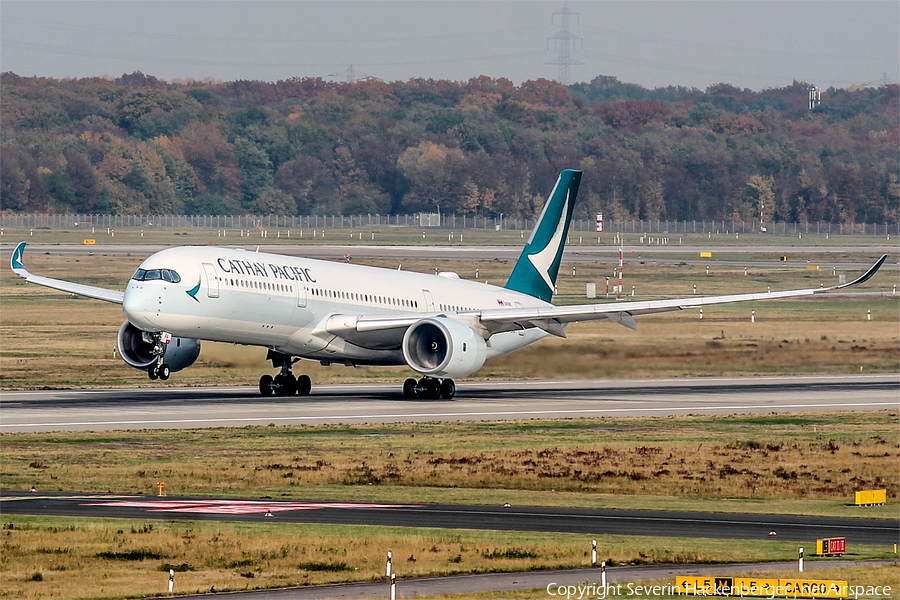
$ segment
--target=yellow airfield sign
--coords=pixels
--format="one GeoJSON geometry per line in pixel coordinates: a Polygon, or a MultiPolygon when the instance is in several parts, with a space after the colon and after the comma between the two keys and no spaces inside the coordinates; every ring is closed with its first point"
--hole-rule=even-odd
{"type": "Polygon", "coordinates": [[[692,577],[678,576],[676,580],[676,586],[683,594],[751,597],[832,598],[847,598],[849,589],[847,581],[811,580],[777,579],[726,577],[692,577]]]}

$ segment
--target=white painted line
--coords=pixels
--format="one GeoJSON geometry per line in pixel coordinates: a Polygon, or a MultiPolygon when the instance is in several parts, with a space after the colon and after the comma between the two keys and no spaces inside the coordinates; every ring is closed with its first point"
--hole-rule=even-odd
{"type": "Polygon", "coordinates": [[[391,419],[404,418],[479,417],[501,416],[505,417],[524,416],[616,413],[629,412],[641,412],[721,410],[778,409],[840,408],[853,407],[886,407],[897,408],[900,403],[892,401],[887,402],[838,403],[812,404],[773,404],[751,405],[669,407],[588,409],[517,411],[437,413],[410,413],[346,415],[336,415],[268,417],[248,417],[189,419],[112,421],[57,422],[0,424],[0,428],[27,427],[126,425],[149,425],[203,423],[254,422],[325,420],[391,419]]]}

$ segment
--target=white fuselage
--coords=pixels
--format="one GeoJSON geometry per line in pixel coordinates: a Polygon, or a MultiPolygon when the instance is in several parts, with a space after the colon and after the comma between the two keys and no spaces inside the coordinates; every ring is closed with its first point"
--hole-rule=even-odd
{"type": "MultiPolygon", "coordinates": [[[[164,331],[180,337],[267,347],[289,355],[328,362],[355,364],[404,365],[405,361],[396,337],[336,335],[327,328],[330,319],[336,316],[421,317],[443,315],[466,322],[466,314],[489,308],[551,306],[539,299],[500,287],[449,277],[218,247],[178,247],[160,251],[146,259],[139,267],[147,271],[162,269],[173,270],[181,277],[178,283],[158,279],[143,281],[130,280],[125,292],[123,307],[129,321],[144,331],[164,331]]],[[[548,335],[542,329],[525,329],[495,334],[488,340],[487,359],[510,353],[548,335]]]]}

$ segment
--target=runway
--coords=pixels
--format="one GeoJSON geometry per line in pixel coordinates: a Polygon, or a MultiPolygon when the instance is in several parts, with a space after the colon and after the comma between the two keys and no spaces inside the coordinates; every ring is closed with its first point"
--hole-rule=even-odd
{"type": "Polygon", "coordinates": [[[900,374],[880,375],[808,376],[675,379],[484,382],[459,382],[455,400],[404,400],[399,384],[314,385],[310,396],[289,398],[261,397],[255,387],[191,388],[168,387],[104,390],[5,391],[0,396],[0,432],[189,428],[279,424],[370,423],[634,416],[709,415],[788,412],[856,411],[900,408],[900,374]]]}
{"type": "Polygon", "coordinates": [[[464,505],[313,502],[258,499],[139,496],[68,495],[64,494],[41,495],[3,491],[0,500],[3,514],[171,520],[220,520],[250,522],[315,523],[509,531],[520,531],[672,537],[763,540],[772,539],[769,533],[775,531],[779,540],[807,541],[826,537],[846,537],[848,544],[890,545],[900,539],[900,522],[893,520],[717,513],[690,513],[666,511],[604,510],[546,507],[503,507],[464,505]]]}

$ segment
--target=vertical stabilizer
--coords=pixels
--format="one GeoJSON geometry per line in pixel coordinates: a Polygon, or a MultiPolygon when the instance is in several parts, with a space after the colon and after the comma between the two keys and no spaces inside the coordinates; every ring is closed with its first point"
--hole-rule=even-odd
{"type": "Polygon", "coordinates": [[[549,302],[552,297],[579,186],[582,172],[574,170],[563,170],[543,209],[542,213],[523,250],[505,287],[509,289],[527,294],[549,302]]]}

